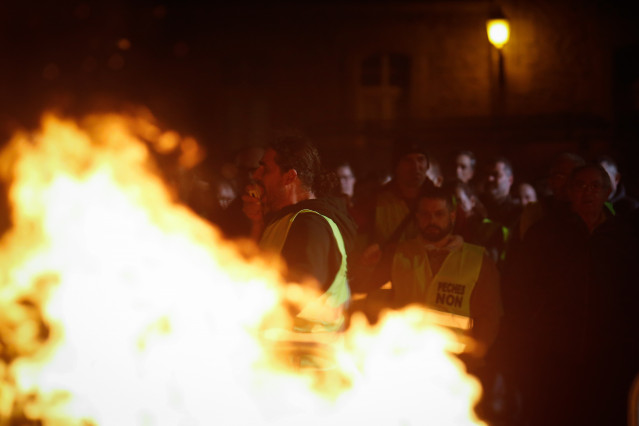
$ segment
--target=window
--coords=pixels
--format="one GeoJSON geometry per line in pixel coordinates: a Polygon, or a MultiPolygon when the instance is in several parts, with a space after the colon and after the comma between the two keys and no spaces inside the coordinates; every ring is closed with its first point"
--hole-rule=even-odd
{"type": "Polygon", "coordinates": [[[365,121],[379,121],[389,123],[394,121],[406,114],[408,92],[410,80],[411,62],[409,56],[398,54],[375,54],[364,59],[361,63],[359,84],[358,119],[365,121]]]}

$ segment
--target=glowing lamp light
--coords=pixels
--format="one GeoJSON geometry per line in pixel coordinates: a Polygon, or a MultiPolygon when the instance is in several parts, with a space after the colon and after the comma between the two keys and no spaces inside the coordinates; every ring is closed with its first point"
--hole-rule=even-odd
{"type": "Polygon", "coordinates": [[[496,48],[501,49],[508,42],[510,33],[510,28],[508,20],[504,18],[500,18],[496,19],[489,19],[487,22],[487,32],[489,40],[496,48]]]}

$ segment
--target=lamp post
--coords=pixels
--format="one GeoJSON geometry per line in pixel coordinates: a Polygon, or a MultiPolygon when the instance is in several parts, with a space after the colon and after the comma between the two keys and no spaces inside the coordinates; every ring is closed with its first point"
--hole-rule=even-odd
{"type": "Polygon", "coordinates": [[[508,20],[499,7],[494,7],[491,12],[486,22],[486,28],[489,41],[494,47],[497,53],[497,64],[498,76],[497,80],[499,103],[499,109],[503,109],[504,97],[504,92],[506,81],[504,63],[503,47],[508,43],[510,36],[510,25],[508,20]]]}

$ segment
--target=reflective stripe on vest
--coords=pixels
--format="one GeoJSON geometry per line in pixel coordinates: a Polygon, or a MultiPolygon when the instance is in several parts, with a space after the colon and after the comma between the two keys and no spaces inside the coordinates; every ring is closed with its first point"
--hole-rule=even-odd
{"type": "Polygon", "coordinates": [[[449,253],[435,276],[433,275],[423,241],[419,238],[399,243],[393,260],[392,273],[392,282],[396,301],[403,304],[408,303],[422,303],[433,309],[471,318],[470,299],[481,270],[485,249],[476,245],[465,243],[459,248],[449,253]]]}
{"type": "MultiPolygon", "coordinates": [[[[394,234],[397,227],[401,225],[404,220],[408,215],[412,214],[406,202],[392,191],[381,191],[377,196],[377,202],[375,205],[375,241],[382,244],[388,242],[388,239],[394,234]]],[[[417,237],[419,231],[413,219],[406,226],[397,240],[402,241],[417,237]]]]}
{"type": "Polygon", "coordinates": [[[268,251],[281,252],[292,223],[299,214],[306,213],[316,214],[325,219],[330,226],[341,256],[340,266],[333,281],[325,293],[308,303],[296,317],[294,327],[294,331],[305,332],[328,332],[340,330],[344,323],[344,309],[350,298],[350,291],[347,280],[346,267],[346,253],[343,238],[336,224],[329,218],[315,211],[307,209],[289,214],[270,224],[265,230],[259,243],[260,248],[268,251]]]}

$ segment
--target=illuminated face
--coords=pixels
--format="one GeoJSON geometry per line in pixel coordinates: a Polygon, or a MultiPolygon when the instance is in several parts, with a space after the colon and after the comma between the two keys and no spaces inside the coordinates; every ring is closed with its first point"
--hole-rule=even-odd
{"type": "Polygon", "coordinates": [[[222,209],[226,209],[236,197],[235,191],[231,185],[227,183],[220,183],[217,188],[217,199],[219,204],[222,209]]]}
{"type": "Polygon", "coordinates": [[[440,242],[448,236],[452,232],[455,218],[455,211],[449,209],[448,205],[445,200],[436,198],[421,198],[418,204],[416,213],[417,223],[418,227],[423,238],[427,241],[434,243],[440,242]]]}
{"type": "Polygon", "coordinates": [[[488,169],[486,187],[486,191],[490,194],[493,199],[498,200],[502,199],[508,196],[513,182],[513,177],[509,175],[506,166],[503,162],[497,162],[488,169]]]}
{"type": "Polygon", "coordinates": [[[537,201],[537,197],[535,189],[531,185],[527,183],[523,183],[519,185],[518,190],[519,197],[523,206],[525,206],[530,203],[537,201]]]}
{"type": "Polygon", "coordinates": [[[253,177],[264,189],[263,203],[265,204],[269,211],[275,211],[282,207],[285,199],[284,175],[279,166],[275,161],[276,152],[270,148],[265,151],[264,155],[260,161],[258,169],[254,173],[253,177]]]}
{"type": "Polygon", "coordinates": [[[408,154],[402,157],[398,163],[396,169],[396,178],[399,185],[409,187],[420,187],[424,182],[426,178],[426,174],[429,165],[427,157],[423,154],[419,153],[411,153],[413,154],[408,154]]]}
{"type": "Polygon", "coordinates": [[[352,198],[354,194],[354,187],[356,179],[350,167],[345,165],[337,168],[336,171],[337,176],[340,182],[340,188],[342,193],[352,198]]]}
{"type": "Polygon", "coordinates": [[[472,178],[474,174],[474,171],[471,158],[467,155],[463,154],[459,154],[456,159],[456,175],[457,179],[464,183],[468,183],[472,178]]]}
{"type": "Polygon", "coordinates": [[[579,172],[571,179],[568,189],[568,194],[571,204],[572,210],[577,213],[582,217],[595,215],[601,212],[610,193],[610,189],[606,182],[604,182],[602,174],[598,170],[588,168],[579,172]]]}

